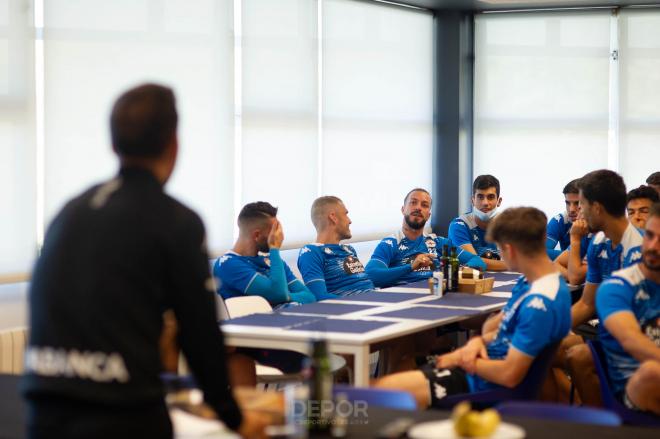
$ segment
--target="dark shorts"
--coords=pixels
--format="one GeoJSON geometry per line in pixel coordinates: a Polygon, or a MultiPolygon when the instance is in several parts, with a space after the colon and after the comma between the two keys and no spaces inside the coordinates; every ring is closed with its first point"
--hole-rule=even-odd
{"type": "Polygon", "coordinates": [[[425,376],[429,384],[431,399],[431,406],[438,407],[439,401],[447,396],[469,393],[470,388],[466,372],[462,369],[458,368],[448,369],[437,369],[433,364],[428,364],[421,367],[420,370],[425,376]]]}
{"type": "Polygon", "coordinates": [[[294,374],[300,372],[303,366],[303,361],[305,360],[306,356],[298,352],[286,350],[247,348],[238,348],[235,352],[248,356],[253,359],[259,364],[275,368],[280,370],[285,374],[294,374]]]}
{"type": "Polygon", "coordinates": [[[579,325],[572,330],[577,335],[581,336],[585,342],[589,340],[598,340],[599,324],[593,325],[589,323],[586,323],[579,325]]]}
{"type": "Polygon", "coordinates": [[[49,397],[47,398],[31,399],[28,403],[27,437],[31,439],[52,438],[90,439],[111,439],[139,437],[143,438],[168,439],[173,437],[172,427],[168,412],[164,401],[147,405],[130,405],[122,407],[103,405],[85,401],[77,401],[60,398],[49,397]]]}

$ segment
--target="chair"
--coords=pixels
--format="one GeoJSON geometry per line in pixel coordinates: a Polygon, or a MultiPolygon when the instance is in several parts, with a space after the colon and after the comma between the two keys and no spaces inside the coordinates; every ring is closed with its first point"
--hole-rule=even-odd
{"type": "Polygon", "coordinates": [[[597,374],[599,378],[600,384],[601,395],[604,407],[616,413],[620,416],[624,423],[629,424],[645,426],[660,426],[660,416],[635,411],[627,408],[616,398],[610,387],[606,356],[601,342],[596,340],[589,340],[587,342],[592,354],[597,374]]]}
{"type": "Polygon", "coordinates": [[[552,360],[559,346],[558,342],[548,346],[536,357],[522,382],[513,388],[500,388],[478,392],[455,395],[446,397],[440,400],[440,408],[444,408],[448,409],[453,407],[461,401],[469,401],[478,406],[483,407],[487,407],[495,405],[500,402],[512,400],[523,401],[528,401],[537,399],[543,384],[551,365],[552,360]]]}
{"type": "Polygon", "coordinates": [[[607,426],[620,426],[622,423],[621,417],[612,411],[588,407],[580,407],[558,404],[546,403],[531,401],[519,402],[513,401],[501,403],[496,407],[500,414],[504,416],[515,416],[548,420],[607,426]]]}
{"type": "Polygon", "coordinates": [[[345,394],[348,401],[365,401],[369,407],[378,407],[402,410],[415,411],[417,408],[416,402],[412,394],[402,391],[383,389],[355,387],[337,384],[333,386],[333,396],[340,394],[345,394]]]}
{"type": "Polygon", "coordinates": [[[19,375],[23,373],[24,367],[25,348],[28,341],[28,327],[11,328],[6,330],[0,331],[0,373],[19,375]]]}

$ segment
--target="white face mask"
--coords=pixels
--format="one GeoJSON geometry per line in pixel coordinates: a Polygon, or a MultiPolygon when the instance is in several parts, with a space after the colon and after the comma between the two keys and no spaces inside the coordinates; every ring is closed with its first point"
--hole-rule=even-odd
{"type": "Polygon", "coordinates": [[[484,222],[488,222],[489,221],[494,217],[496,216],[498,208],[496,206],[495,208],[488,212],[483,212],[481,211],[475,207],[473,207],[472,213],[480,220],[484,222]]]}

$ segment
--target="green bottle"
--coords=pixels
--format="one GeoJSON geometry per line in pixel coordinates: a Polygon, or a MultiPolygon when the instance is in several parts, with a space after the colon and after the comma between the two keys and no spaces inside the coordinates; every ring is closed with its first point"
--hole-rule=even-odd
{"type": "Polygon", "coordinates": [[[448,245],[443,245],[442,254],[440,260],[442,268],[443,276],[445,284],[445,291],[449,291],[450,285],[450,272],[451,274],[450,265],[449,250],[448,245]]]}
{"type": "Polygon", "coordinates": [[[459,261],[457,255],[457,247],[451,247],[451,255],[449,259],[450,264],[451,278],[451,292],[458,292],[459,288],[459,274],[458,276],[459,268],[459,261]]]}
{"type": "Polygon", "coordinates": [[[308,407],[308,429],[311,431],[328,431],[331,427],[333,415],[332,378],[330,362],[326,340],[315,340],[312,344],[312,355],[310,361],[309,374],[309,387],[310,391],[308,407]]]}

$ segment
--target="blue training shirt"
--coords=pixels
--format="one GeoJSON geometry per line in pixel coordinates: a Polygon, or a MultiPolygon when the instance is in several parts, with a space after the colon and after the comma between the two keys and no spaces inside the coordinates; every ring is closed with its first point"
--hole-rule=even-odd
{"type": "Polygon", "coordinates": [[[486,231],[478,226],[472,213],[467,213],[456,218],[449,224],[448,237],[456,246],[461,246],[467,244],[471,244],[474,248],[478,255],[482,255],[485,251],[490,251],[495,254],[499,254],[496,244],[486,241],[485,237],[486,231]]]}
{"type": "Polygon", "coordinates": [[[319,300],[340,296],[344,296],[374,290],[374,285],[365,271],[364,267],[358,258],[357,253],[352,246],[345,244],[330,244],[312,243],[301,248],[298,258],[298,267],[305,284],[315,296],[319,300]]]}
{"type": "Polygon", "coordinates": [[[586,282],[598,284],[609,278],[614,271],[627,267],[635,263],[641,259],[641,248],[643,237],[642,232],[629,223],[618,246],[613,250],[611,240],[602,232],[597,233],[590,242],[587,252],[587,266],[586,282]]]}
{"type": "MultiPolygon", "coordinates": [[[[244,256],[232,251],[228,251],[215,262],[213,270],[214,276],[220,281],[218,291],[224,300],[234,297],[247,295],[248,290],[259,275],[268,277],[270,273],[270,262],[268,254],[260,254],[256,256],[244,256]]],[[[291,271],[286,262],[282,261],[284,269],[287,284],[290,286],[298,280],[291,271]]]]}
{"type": "MultiPolygon", "coordinates": [[[[571,327],[571,299],[570,292],[560,273],[552,273],[538,279],[530,285],[524,277],[520,278],[512,291],[512,296],[502,310],[504,314],[495,339],[487,345],[487,351],[490,359],[503,359],[507,356],[510,346],[529,356],[536,357],[547,346],[562,339],[568,334],[571,327]]],[[[468,375],[472,392],[499,387],[498,385],[491,383],[476,375],[468,375]]]]}
{"type": "MultiPolygon", "coordinates": [[[[660,285],[644,277],[638,263],[627,268],[614,272],[612,277],[601,284],[598,289],[596,296],[596,304],[597,312],[601,322],[605,323],[610,316],[620,312],[631,312],[639,323],[642,333],[654,342],[656,346],[660,347],[660,285]]],[[[599,326],[600,338],[607,357],[609,378],[614,392],[620,395],[625,389],[627,381],[640,365],[636,359],[626,352],[617,340],[607,331],[604,323],[599,326]]]]}
{"type": "Polygon", "coordinates": [[[555,249],[558,243],[562,251],[567,249],[570,245],[570,230],[572,225],[566,212],[563,212],[550,219],[547,226],[547,232],[546,247],[549,251],[555,249]]]}
{"type": "MultiPolygon", "coordinates": [[[[426,279],[432,275],[432,267],[421,267],[413,272],[411,264],[418,254],[426,253],[441,257],[443,245],[448,245],[448,252],[454,245],[449,239],[430,233],[426,233],[414,240],[408,239],[401,230],[380,241],[374,251],[366,268],[368,274],[376,286],[385,287],[404,284],[426,279]]],[[[457,258],[461,264],[485,270],[485,263],[478,257],[457,246],[457,258]]],[[[439,267],[439,259],[434,262],[439,267]]]]}

